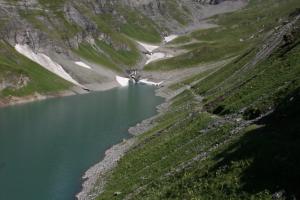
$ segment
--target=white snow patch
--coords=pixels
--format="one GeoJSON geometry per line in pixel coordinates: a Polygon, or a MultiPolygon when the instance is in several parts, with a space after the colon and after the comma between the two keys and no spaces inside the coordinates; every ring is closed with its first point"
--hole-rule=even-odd
{"type": "Polygon", "coordinates": [[[127,78],[122,77],[118,76],[116,76],[116,81],[122,86],[128,86],[129,82],[129,79],[127,78]]]}
{"type": "Polygon", "coordinates": [[[161,59],[165,57],[165,54],[160,52],[156,53],[154,53],[150,55],[147,55],[148,60],[146,61],[146,65],[147,64],[154,61],[161,59]]]}
{"type": "Polygon", "coordinates": [[[75,80],[64,70],[62,66],[55,62],[49,57],[46,55],[42,53],[37,53],[33,52],[31,48],[27,45],[23,45],[17,44],[15,46],[16,51],[30,59],[35,62],[39,64],[43,67],[57,75],[66,80],[72,83],[81,87],[84,87],[75,80]]]}
{"type": "MultiPolygon", "coordinates": [[[[147,65],[148,64],[151,62],[161,59],[166,58],[170,58],[174,56],[172,54],[168,54],[163,52],[152,52],[155,50],[159,48],[160,46],[153,45],[137,41],[137,43],[146,49],[149,53],[147,56],[148,59],[145,64],[147,65]]],[[[179,36],[175,35],[171,35],[169,36],[164,38],[165,41],[168,42],[173,40],[179,36]]]]}
{"type": "Polygon", "coordinates": [[[152,53],[151,55],[147,55],[148,60],[147,60],[145,64],[147,65],[148,64],[151,62],[165,58],[169,58],[174,57],[173,55],[160,52],[155,52],[157,53],[152,53]]]}
{"type": "Polygon", "coordinates": [[[164,38],[164,40],[166,43],[170,42],[180,36],[176,35],[172,34],[174,35],[170,35],[164,38]]]}
{"type": "Polygon", "coordinates": [[[164,57],[167,58],[171,58],[175,56],[171,54],[170,54],[168,54],[164,57]]]}
{"type": "Polygon", "coordinates": [[[137,41],[137,43],[146,49],[147,51],[152,52],[156,49],[160,47],[159,46],[147,44],[142,42],[137,41]]]}
{"type": "Polygon", "coordinates": [[[92,69],[90,66],[80,61],[74,63],[77,65],[88,69],[92,69]]]}
{"type": "Polygon", "coordinates": [[[143,79],[139,80],[139,83],[141,83],[149,85],[160,86],[163,82],[163,81],[158,83],[150,81],[147,80],[149,79],[143,79]]]}

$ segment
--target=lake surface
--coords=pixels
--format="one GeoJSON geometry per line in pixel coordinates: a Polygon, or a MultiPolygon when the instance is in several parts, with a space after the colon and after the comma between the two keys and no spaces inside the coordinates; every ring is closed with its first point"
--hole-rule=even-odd
{"type": "Polygon", "coordinates": [[[125,88],[118,88],[103,92],[53,99],[0,109],[0,200],[73,200],[81,187],[81,178],[85,171],[103,158],[105,150],[129,137],[128,128],[143,120],[156,114],[156,108],[164,99],[154,96],[154,88],[143,85],[131,85],[125,88]]]}

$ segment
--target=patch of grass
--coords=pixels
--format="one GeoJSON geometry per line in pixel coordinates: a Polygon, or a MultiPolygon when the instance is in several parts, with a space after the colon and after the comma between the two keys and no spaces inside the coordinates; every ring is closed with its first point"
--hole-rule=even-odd
{"type": "Polygon", "coordinates": [[[65,4],[67,0],[50,0],[52,1],[46,0],[38,0],[39,3],[45,7],[52,10],[63,9],[64,2],[65,4]]]}
{"type": "MultiPolygon", "coordinates": [[[[237,73],[232,76],[227,78],[226,82],[212,89],[207,94],[207,102],[206,106],[208,110],[212,111],[222,106],[222,110],[219,110],[220,114],[235,112],[240,109],[245,107],[254,110],[258,113],[263,113],[271,107],[274,107],[279,100],[279,96],[284,96],[299,86],[300,68],[300,62],[299,58],[300,54],[300,43],[299,41],[300,30],[294,32],[295,41],[292,44],[280,46],[273,55],[266,60],[258,64],[253,68],[249,68],[248,72],[242,71],[237,73]]],[[[200,89],[202,86],[198,85],[200,89]]]]}
{"type": "Polygon", "coordinates": [[[107,45],[105,42],[101,41],[97,41],[97,46],[99,47],[110,56],[111,60],[119,64],[123,64],[129,66],[133,66],[139,58],[140,56],[137,50],[135,49],[134,51],[122,50],[115,50],[111,45],[107,45]]]}
{"type": "Polygon", "coordinates": [[[119,71],[121,70],[116,64],[112,62],[110,58],[108,57],[95,47],[93,47],[89,44],[81,44],[78,49],[74,50],[77,54],[90,61],[96,63],[98,63],[109,68],[119,71]]]}
{"type": "Polygon", "coordinates": [[[120,31],[125,34],[132,38],[133,38],[139,41],[143,41],[149,43],[160,43],[161,41],[161,37],[159,32],[160,30],[155,24],[155,23],[141,13],[136,13],[139,11],[134,10],[132,11],[127,9],[126,11],[124,8],[119,8],[119,12],[121,12],[123,17],[125,18],[126,22],[120,25],[121,28],[120,31]]]}
{"type": "Polygon", "coordinates": [[[251,49],[246,51],[245,50],[244,54],[235,59],[232,63],[229,64],[212,74],[204,80],[199,82],[199,83],[192,87],[199,95],[203,95],[208,91],[213,88],[218,86],[235,72],[238,70],[250,60],[255,53],[254,49],[251,49]]]}
{"type": "Polygon", "coordinates": [[[186,106],[187,108],[191,107],[191,101],[193,98],[193,97],[190,91],[189,90],[185,90],[185,91],[173,98],[172,101],[171,107],[174,108],[184,106],[182,107],[186,106]]]}
{"type": "Polygon", "coordinates": [[[176,90],[186,85],[190,85],[190,84],[203,78],[206,76],[207,76],[215,70],[216,69],[211,69],[207,70],[195,75],[193,75],[189,77],[183,81],[179,83],[176,83],[170,86],[169,88],[173,90],[176,90]]]}
{"type": "Polygon", "coordinates": [[[176,38],[172,41],[171,40],[170,44],[179,44],[186,43],[191,41],[191,37],[187,36],[189,35],[183,35],[185,36],[181,36],[176,38]]]}
{"type": "Polygon", "coordinates": [[[199,48],[200,48],[204,45],[208,43],[208,45],[210,45],[214,42],[193,42],[195,43],[186,44],[176,47],[178,48],[188,50],[193,50],[199,48]]]}
{"type": "Polygon", "coordinates": [[[231,45],[226,45],[222,44],[220,47],[220,44],[205,44],[201,45],[201,47],[195,49],[187,53],[185,53],[176,57],[171,58],[151,63],[145,66],[146,71],[147,70],[169,70],[173,69],[180,68],[194,67],[200,64],[207,63],[215,61],[220,61],[237,55],[240,51],[244,50],[246,46],[243,44],[236,43],[231,45]]]}
{"type": "Polygon", "coordinates": [[[175,0],[168,0],[165,2],[167,11],[171,16],[174,19],[178,22],[183,25],[187,25],[190,21],[189,15],[187,14],[190,14],[188,10],[184,6],[180,4],[175,0]]]}

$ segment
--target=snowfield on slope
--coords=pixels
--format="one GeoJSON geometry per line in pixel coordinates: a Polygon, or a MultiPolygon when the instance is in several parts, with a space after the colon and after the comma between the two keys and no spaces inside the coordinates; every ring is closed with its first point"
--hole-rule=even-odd
{"type": "Polygon", "coordinates": [[[143,48],[149,52],[152,52],[156,49],[160,47],[161,46],[153,45],[149,44],[137,41],[137,43],[143,47],[143,48]]]}
{"type": "Polygon", "coordinates": [[[151,55],[147,55],[148,60],[147,60],[145,64],[147,65],[148,64],[151,62],[166,58],[170,58],[174,56],[173,55],[164,53],[165,52],[157,52],[153,53],[151,55]]]}
{"type": "Polygon", "coordinates": [[[17,44],[15,46],[16,51],[33,61],[37,63],[46,69],[53,73],[70,82],[81,87],[84,87],[75,80],[64,70],[62,66],[55,62],[49,57],[46,55],[42,53],[37,53],[33,52],[31,48],[27,45],[23,45],[17,44]]]}
{"type": "Polygon", "coordinates": [[[172,34],[174,35],[170,35],[164,38],[164,40],[166,43],[170,42],[180,36],[176,35],[172,34]]]}
{"type": "MultiPolygon", "coordinates": [[[[147,58],[148,58],[145,64],[147,65],[148,64],[155,61],[166,58],[170,58],[174,56],[175,55],[164,53],[166,52],[159,52],[161,51],[153,52],[153,51],[161,47],[156,45],[144,43],[139,41],[136,42],[146,50],[151,54],[147,54],[147,58]]],[[[168,43],[169,42],[177,38],[179,36],[177,35],[170,35],[166,37],[164,37],[164,42],[168,43]]]]}
{"type": "Polygon", "coordinates": [[[129,79],[127,78],[122,77],[118,76],[115,77],[117,82],[122,86],[125,87],[123,86],[128,86],[129,84],[129,79]]]}
{"type": "Polygon", "coordinates": [[[92,69],[90,66],[80,61],[76,61],[78,62],[75,62],[75,64],[84,68],[91,69],[92,69]]]}

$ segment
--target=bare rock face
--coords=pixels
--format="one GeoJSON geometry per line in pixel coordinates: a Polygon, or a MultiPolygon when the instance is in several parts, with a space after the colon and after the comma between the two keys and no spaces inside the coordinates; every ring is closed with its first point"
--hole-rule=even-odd
{"type": "Polygon", "coordinates": [[[87,18],[87,17],[83,15],[75,8],[74,7],[71,3],[67,3],[64,7],[64,12],[67,20],[71,22],[72,23],[76,24],[88,32],[95,32],[97,28],[97,27],[94,22],[93,22],[87,18]]]}
{"type": "MultiPolygon", "coordinates": [[[[248,1],[246,0],[174,0],[170,1],[162,0],[116,0],[110,1],[112,5],[117,3],[115,2],[122,2],[122,4],[128,7],[138,10],[146,16],[153,20],[157,24],[161,27],[163,27],[168,30],[176,32],[183,28],[182,24],[175,19],[174,15],[181,15],[191,23],[196,23],[204,18],[206,18],[207,12],[202,13],[202,11],[206,9],[207,6],[212,7],[210,6],[218,5],[224,2],[235,2],[248,1]],[[174,7],[170,7],[170,3],[171,4],[175,5],[176,10],[174,10],[174,7]],[[188,12],[185,11],[188,10],[188,12]]],[[[109,0],[102,0],[102,4],[105,1],[109,0]]],[[[217,8],[221,13],[221,9],[217,8]]]]}
{"type": "MultiPolygon", "coordinates": [[[[95,16],[106,13],[111,14],[122,24],[126,23],[125,18],[118,11],[117,7],[121,7],[133,11],[138,11],[155,22],[162,30],[166,30],[175,31],[183,27],[173,16],[168,1],[164,0],[76,0],[67,1],[63,4],[58,9],[63,12],[63,16],[66,21],[79,27],[82,31],[70,36],[66,35],[59,41],[54,40],[49,34],[37,28],[33,22],[21,16],[20,12],[30,13],[33,12],[44,12],[45,16],[38,16],[35,20],[51,29],[55,32],[55,27],[64,27],[63,19],[51,15],[49,11],[40,4],[38,0],[22,0],[14,2],[6,0],[0,0],[0,18],[5,19],[7,23],[0,30],[0,37],[11,44],[13,46],[17,43],[29,45],[34,51],[42,51],[45,49],[51,49],[58,53],[67,53],[69,48],[78,48],[80,43],[85,42],[92,44],[94,40],[99,39],[104,41],[115,48],[125,50],[130,49],[126,45],[114,42],[106,33],[102,31],[102,27],[98,27],[95,22],[80,10],[77,9],[83,7],[90,10],[90,14],[95,16]]],[[[190,18],[190,22],[196,21],[200,17],[196,14],[200,11],[196,5],[215,5],[227,1],[239,1],[237,0],[175,0],[170,3],[177,5],[179,10],[184,10],[183,7],[190,10],[190,15],[186,18],[190,18]]]]}
{"type": "Polygon", "coordinates": [[[0,91],[4,90],[5,89],[9,89],[16,90],[20,89],[24,87],[30,82],[30,78],[23,74],[21,74],[17,75],[10,72],[6,72],[1,78],[0,76],[0,91]]]}

